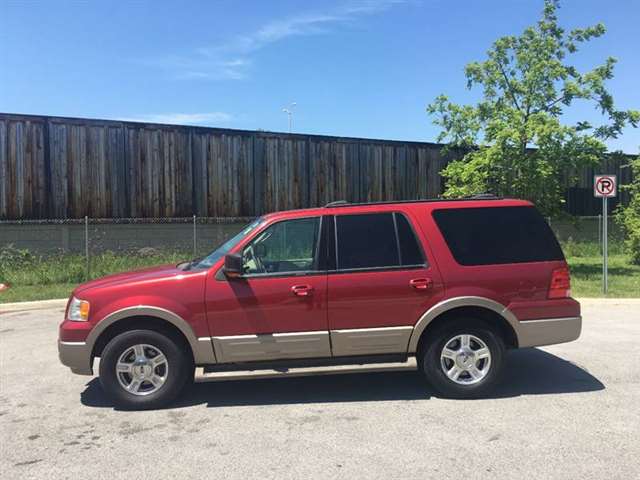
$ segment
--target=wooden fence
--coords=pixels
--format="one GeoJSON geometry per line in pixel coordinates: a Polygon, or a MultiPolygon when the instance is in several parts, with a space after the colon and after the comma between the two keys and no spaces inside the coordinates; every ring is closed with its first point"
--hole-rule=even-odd
{"type": "MultiPolygon", "coordinates": [[[[439,172],[454,156],[444,157],[439,144],[276,133],[100,120],[7,114],[0,114],[0,219],[80,218],[86,215],[94,218],[211,216],[220,217],[252,216],[271,211],[322,205],[334,200],[367,201],[433,198],[441,194],[443,185],[439,172]]],[[[578,187],[567,190],[568,211],[580,215],[597,215],[598,203],[590,197],[593,171],[584,171],[578,187]]],[[[607,167],[607,173],[617,173],[623,181],[630,181],[630,172],[622,167],[622,161],[616,160],[607,167]]]]}

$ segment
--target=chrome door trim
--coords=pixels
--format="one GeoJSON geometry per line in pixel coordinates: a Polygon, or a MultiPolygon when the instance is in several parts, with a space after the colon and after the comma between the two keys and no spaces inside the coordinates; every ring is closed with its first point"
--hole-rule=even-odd
{"type": "Polygon", "coordinates": [[[331,350],[328,331],[308,331],[302,332],[249,335],[219,336],[212,337],[214,351],[219,363],[230,363],[281,359],[318,358],[331,357],[331,350]]]}

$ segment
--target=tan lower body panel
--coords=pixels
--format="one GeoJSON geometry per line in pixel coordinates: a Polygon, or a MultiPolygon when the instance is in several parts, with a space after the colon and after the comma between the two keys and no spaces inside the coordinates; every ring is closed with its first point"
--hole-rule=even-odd
{"type": "Polygon", "coordinates": [[[316,358],[365,355],[406,353],[413,327],[394,327],[331,330],[331,344],[329,340],[329,333],[320,331],[307,332],[212,337],[214,349],[218,363],[227,363],[285,359],[316,358]]]}
{"type": "Polygon", "coordinates": [[[218,363],[228,363],[283,359],[318,358],[331,357],[331,351],[328,331],[315,331],[313,332],[282,333],[255,335],[213,337],[214,350],[218,363]]]}
{"type": "Polygon", "coordinates": [[[413,328],[409,326],[401,326],[399,327],[365,328],[361,329],[352,329],[334,330],[330,331],[333,356],[344,356],[365,355],[406,353],[409,341],[413,328]]]}
{"type": "Polygon", "coordinates": [[[541,346],[569,342],[575,340],[580,336],[582,323],[581,317],[570,317],[568,318],[561,318],[521,321],[517,333],[519,341],[519,347],[524,347],[541,346]]]}
{"type": "Polygon", "coordinates": [[[91,375],[93,374],[91,358],[91,350],[85,342],[66,342],[58,340],[58,346],[59,358],[62,364],[71,368],[74,373],[84,375],[91,375]]]}
{"type": "MultiPolygon", "coordinates": [[[[212,338],[217,363],[228,363],[286,359],[318,358],[407,353],[411,336],[414,330],[411,326],[390,327],[330,330],[330,332],[322,331],[215,337],[212,338]]],[[[578,338],[581,331],[581,317],[545,319],[523,321],[519,322],[517,332],[520,347],[540,346],[568,342],[578,338]]]]}

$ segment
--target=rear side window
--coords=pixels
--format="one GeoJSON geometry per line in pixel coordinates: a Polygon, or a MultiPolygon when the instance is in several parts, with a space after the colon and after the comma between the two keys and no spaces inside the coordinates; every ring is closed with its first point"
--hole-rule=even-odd
{"type": "Polygon", "coordinates": [[[455,259],[459,264],[468,266],[564,260],[563,253],[552,231],[540,213],[534,207],[489,207],[485,208],[445,209],[433,211],[433,216],[455,259]]]}
{"type": "Polygon", "coordinates": [[[337,235],[337,247],[338,269],[376,268],[400,265],[393,217],[391,213],[386,214],[346,215],[336,217],[337,235]]]}
{"type": "Polygon", "coordinates": [[[336,217],[337,265],[338,270],[347,270],[424,265],[424,259],[412,229],[404,215],[393,213],[381,213],[379,214],[345,215],[336,217]]]}

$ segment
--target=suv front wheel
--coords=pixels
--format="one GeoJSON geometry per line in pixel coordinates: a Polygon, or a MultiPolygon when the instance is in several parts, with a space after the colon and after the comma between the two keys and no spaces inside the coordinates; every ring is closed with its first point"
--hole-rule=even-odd
{"type": "Polygon", "coordinates": [[[482,321],[476,320],[451,319],[435,331],[431,332],[417,359],[422,370],[433,387],[445,397],[456,398],[475,398],[485,396],[495,385],[499,378],[502,369],[505,350],[504,343],[500,335],[482,321]]]}
{"type": "Polygon", "coordinates": [[[117,406],[134,409],[156,408],[165,405],[177,397],[190,377],[193,377],[193,364],[179,344],[169,337],[153,330],[132,330],[116,336],[105,346],[100,362],[99,375],[101,385],[117,406]]]}

